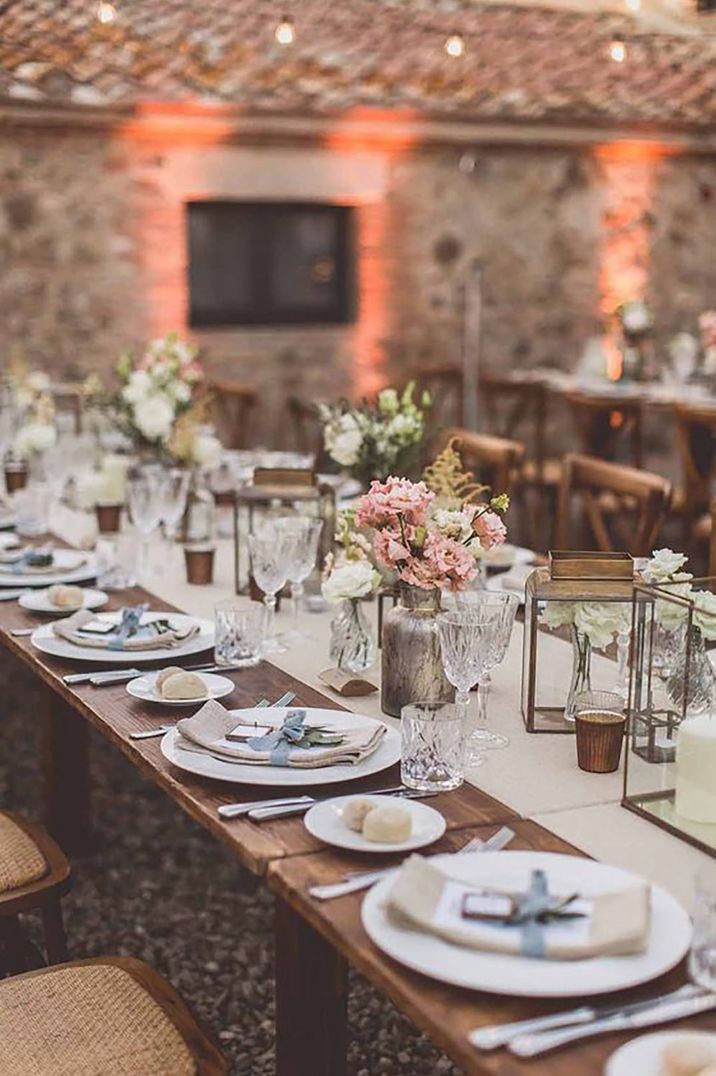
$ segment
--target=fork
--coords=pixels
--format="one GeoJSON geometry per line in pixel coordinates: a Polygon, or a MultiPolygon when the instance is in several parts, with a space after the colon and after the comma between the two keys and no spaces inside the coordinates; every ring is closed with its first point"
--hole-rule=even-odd
{"type": "MultiPolygon", "coordinates": [[[[309,888],[310,895],[319,900],[327,900],[363,890],[395,872],[399,868],[394,866],[373,871],[347,875],[343,881],[331,884],[314,886],[309,888]]],[[[498,851],[506,847],[516,835],[509,827],[504,826],[483,842],[480,838],[474,838],[469,841],[458,851],[458,855],[476,852],[498,851]]]]}

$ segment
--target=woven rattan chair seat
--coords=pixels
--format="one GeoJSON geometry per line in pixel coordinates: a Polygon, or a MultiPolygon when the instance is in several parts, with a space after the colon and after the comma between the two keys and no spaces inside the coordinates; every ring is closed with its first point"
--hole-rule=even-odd
{"type": "Polygon", "coordinates": [[[0,812],[0,893],[6,893],[38,880],[46,874],[48,869],[44,856],[29,835],[14,822],[12,818],[0,812]]]}
{"type": "Polygon", "coordinates": [[[137,981],[125,969],[109,964],[94,964],[81,966],[65,966],[39,974],[0,981],[0,1072],[5,1076],[194,1076],[196,1064],[182,1037],[168,1017],[137,981]]]}

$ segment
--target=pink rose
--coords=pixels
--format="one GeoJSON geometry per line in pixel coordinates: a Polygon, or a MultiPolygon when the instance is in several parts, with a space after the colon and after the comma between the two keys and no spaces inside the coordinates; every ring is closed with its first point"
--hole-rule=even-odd
{"type": "Polygon", "coordinates": [[[405,523],[417,526],[425,525],[428,509],[435,496],[423,482],[415,483],[395,477],[389,477],[384,484],[373,480],[369,491],[359,501],[356,513],[356,523],[358,527],[382,527],[395,525],[400,516],[405,523]]]}
{"type": "Polygon", "coordinates": [[[373,545],[376,558],[390,568],[395,568],[399,566],[399,562],[403,561],[410,557],[410,549],[404,544],[399,530],[393,530],[389,528],[385,528],[376,532],[373,545]]]}
{"type": "Polygon", "coordinates": [[[501,517],[495,512],[489,510],[477,514],[473,520],[473,528],[479,539],[483,549],[488,550],[504,542],[507,534],[505,525],[501,517]]]}
{"type": "Polygon", "coordinates": [[[473,556],[463,544],[438,533],[430,533],[426,539],[422,557],[413,557],[400,568],[402,581],[427,589],[438,587],[442,589],[449,588],[455,590],[463,589],[475,575],[477,570],[473,556]]]}

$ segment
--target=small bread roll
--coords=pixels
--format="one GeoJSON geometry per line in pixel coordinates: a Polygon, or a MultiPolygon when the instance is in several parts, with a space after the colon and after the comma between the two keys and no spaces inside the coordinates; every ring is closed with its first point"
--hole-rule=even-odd
{"type": "Polygon", "coordinates": [[[78,609],[82,607],[84,603],[84,594],[81,587],[70,585],[57,584],[49,587],[47,593],[48,601],[57,607],[78,609]]]}
{"type": "Polygon", "coordinates": [[[703,1070],[708,1066],[713,1066],[716,1062],[716,1053],[708,1037],[696,1034],[678,1038],[667,1044],[662,1051],[662,1067],[664,1076],[703,1076],[703,1070]]]}
{"type": "Polygon", "coordinates": [[[412,830],[412,818],[410,812],[403,807],[399,806],[386,805],[376,807],[366,815],[363,827],[363,835],[367,840],[379,843],[398,843],[406,840],[410,837],[412,830]]]}
{"type": "Polygon", "coordinates": [[[207,694],[206,686],[202,678],[194,672],[180,671],[166,678],[161,685],[160,692],[163,698],[173,700],[191,700],[205,698],[207,694]]]}
{"type": "Polygon", "coordinates": [[[180,667],[175,666],[171,666],[163,669],[158,672],[156,678],[155,683],[157,690],[161,693],[162,686],[167,679],[172,676],[186,671],[180,667]]]}
{"type": "Polygon", "coordinates": [[[362,798],[355,798],[348,801],[343,810],[342,817],[347,828],[359,833],[363,831],[364,822],[368,813],[376,809],[376,805],[369,800],[362,798]]]}

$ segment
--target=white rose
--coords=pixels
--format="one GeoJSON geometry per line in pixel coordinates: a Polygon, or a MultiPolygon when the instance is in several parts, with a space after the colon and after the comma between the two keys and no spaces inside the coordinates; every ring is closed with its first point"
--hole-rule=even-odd
{"type": "Polygon", "coordinates": [[[675,577],[689,560],[686,555],[675,552],[668,548],[652,551],[651,557],[642,573],[644,580],[649,583],[657,583],[667,581],[675,577]]]}
{"type": "Polygon", "coordinates": [[[397,391],[393,388],[387,388],[378,393],[378,409],[385,414],[394,414],[398,411],[399,401],[397,391]]]}
{"type": "Polygon", "coordinates": [[[647,306],[644,302],[638,300],[625,303],[622,309],[622,322],[626,330],[631,333],[637,333],[644,332],[651,327],[651,316],[647,306]]]}
{"type": "Polygon", "coordinates": [[[390,438],[402,444],[408,444],[413,442],[418,438],[421,431],[420,424],[414,416],[405,414],[397,414],[390,421],[387,426],[387,433],[390,438]]]}
{"type": "Polygon", "coordinates": [[[177,402],[181,404],[188,403],[191,398],[191,387],[182,381],[176,381],[173,386],[173,394],[177,402]]]}
{"type": "Polygon", "coordinates": [[[14,441],[14,452],[22,458],[48,450],[56,443],[57,435],[54,426],[44,423],[32,422],[19,429],[14,441]]]}
{"type": "Polygon", "coordinates": [[[716,594],[709,591],[701,590],[693,593],[694,610],[693,619],[694,625],[700,629],[704,637],[709,640],[716,640],[716,594]]]}
{"type": "Polygon", "coordinates": [[[123,398],[130,404],[136,404],[143,400],[150,394],[152,387],[151,379],[148,373],[143,370],[134,370],[130,376],[129,380],[122,393],[123,398]]]}
{"type": "Polygon", "coordinates": [[[326,428],[325,437],[326,448],[333,459],[342,466],[349,467],[357,462],[363,440],[363,436],[358,421],[354,415],[349,413],[340,417],[336,422],[332,423],[326,428]]]}
{"type": "Polygon", "coordinates": [[[453,509],[437,509],[433,514],[432,519],[436,528],[445,536],[463,542],[470,538],[473,532],[471,520],[472,516],[465,513],[461,510],[453,509]]]}
{"type": "Polygon", "coordinates": [[[573,624],[575,615],[575,603],[566,601],[547,601],[541,615],[541,621],[548,629],[555,630],[564,626],[570,626],[573,624]]]}
{"type": "Polygon", "coordinates": [[[223,450],[223,447],[220,441],[212,435],[208,434],[201,434],[196,437],[194,442],[192,454],[194,462],[200,466],[207,467],[212,467],[219,463],[223,450]]]}
{"type": "Polygon", "coordinates": [[[628,631],[630,622],[630,607],[624,603],[614,602],[580,602],[576,604],[574,622],[577,629],[583,632],[588,636],[593,647],[603,649],[611,643],[616,633],[628,631]]]}
{"type": "Polygon", "coordinates": [[[32,371],[28,376],[26,380],[27,387],[35,393],[40,394],[50,391],[51,381],[49,375],[43,371],[32,371]]]}
{"type": "Polygon", "coordinates": [[[380,575],[366,559],[347,562],[333,569],[330,575],[322,582],[322,592],[325,599],[333,605],[345,600],[355,599],[369,595],[378,585],[380,581],[380,575]]]}
{"type": "Polygon", "coordinates": [[[170,435],[175,416],[173,407],[164,395],[156,394],[139,401],[135,406],[133,414],[135,424],[143,436],[150,441],[166,441],[170,435]]]}

